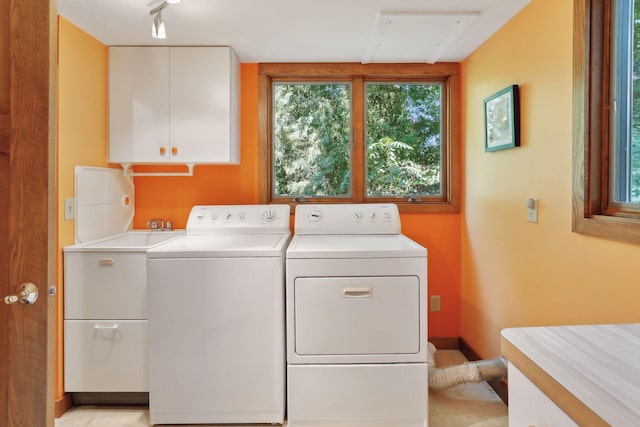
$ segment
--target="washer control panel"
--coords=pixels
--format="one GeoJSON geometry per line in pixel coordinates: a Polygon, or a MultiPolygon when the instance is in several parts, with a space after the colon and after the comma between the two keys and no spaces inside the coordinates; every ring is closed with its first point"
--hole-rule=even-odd
{"type": "Polygon", "coordinates": [[[268,230],[289,230],[289,223],[290,209],[289,205],[197,205],[192,208],[188,219],[186,228],[188,233],[202,233],[211,232],[222,229],[245,229],[268,230]]]}
{"type": "Polygon", "coordinates": [[[397,205],[393,204],[305,204],[296,206],[295,217],[295,234],[400,234],[401,225],[397,205]]]}

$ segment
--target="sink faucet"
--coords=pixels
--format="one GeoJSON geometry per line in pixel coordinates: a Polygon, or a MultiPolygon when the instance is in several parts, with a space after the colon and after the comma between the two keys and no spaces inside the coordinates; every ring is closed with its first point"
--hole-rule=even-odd
{"type": "Polygon", "coordinates": [[[165,223],[163,219],[159,218],[153,218],[153,219],[148,220],[146,225],[147,229],[164,231],[165,227],[165,223]]]}

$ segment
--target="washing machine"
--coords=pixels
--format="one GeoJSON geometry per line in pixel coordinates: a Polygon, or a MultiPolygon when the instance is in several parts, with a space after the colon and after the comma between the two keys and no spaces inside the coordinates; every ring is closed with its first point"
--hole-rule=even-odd
{"type": "Polygon", "coordinates": [[[427,423],[427,250],[402,234],[398,207],[393,204],[367,204],[313,205],[296,206],[294,236],[287,250],[286,263],[287,385],[288,423],[289,427],[362,427],[425,427],[427,423]]]}
{"type": "Polygon", "coordinates": [[[290,239],[289,221],[290,209],[288,205],[249,205],[245,206],[194,206],[187,221],[186,235],[147,252],[147,266],[149,349],[149,398],[151,424],[283,423],[285,403],[285,364],[284,309],[285,251],[290,239]]]}

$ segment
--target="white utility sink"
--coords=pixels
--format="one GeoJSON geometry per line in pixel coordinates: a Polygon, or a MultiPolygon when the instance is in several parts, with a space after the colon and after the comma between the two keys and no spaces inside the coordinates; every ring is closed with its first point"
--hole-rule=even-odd
{"type": "Polygon", "coordinates": [[[185,235],[184,230],[164,231],[144,231],[131,231],[111,236],[107,238],[96,240],[82,244],[75,245],[70,248],[85,250],[132,250],[136,251],[145,250],[164,242],[185,235]]]}

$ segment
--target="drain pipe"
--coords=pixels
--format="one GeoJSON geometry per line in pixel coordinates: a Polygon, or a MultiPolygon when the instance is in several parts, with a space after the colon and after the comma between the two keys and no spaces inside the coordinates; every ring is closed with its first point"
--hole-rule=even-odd
{"type": "Polygon", "coordinates": [[[436,346],[429,342],[428,345],[428,384],[430,389],[445,389],[459,384],[471,382],[477,382],[505,377],[507,373],[507,364],[506,359],[502,358],[475,361],[453,366],[441,368],[435,368],[435,356],[436,346]]]}

